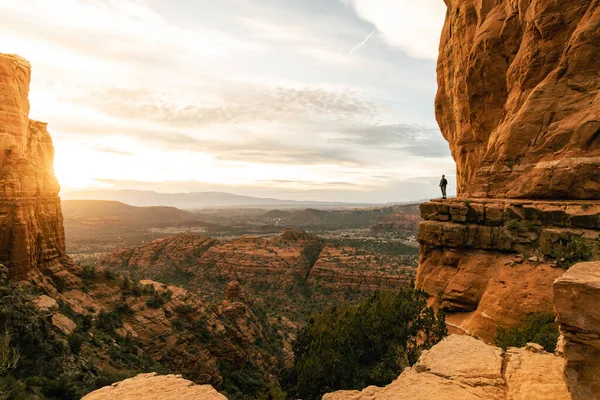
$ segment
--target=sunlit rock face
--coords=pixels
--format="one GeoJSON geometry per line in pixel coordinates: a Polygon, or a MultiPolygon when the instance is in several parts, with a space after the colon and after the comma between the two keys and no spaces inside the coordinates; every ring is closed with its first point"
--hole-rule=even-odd
{"type": "Polygon", "coordinates": [[[438,69],[439,88],[436,100],[436,116],[444,136],[448,141],[457,166],[457,192],[459,197],[492,197],[560,199],[600,199],[600,75],[598,71],[598,55],[600,51],[600,6],[596,0],[445,0],[448,8],[441,39],[438,69]]]}
{"type": "Polygon", "coordinates": [[[47,124],[30,120],[28,99],[31,68],[29,62],[17,56],[0,54],[0,262],[8,268],[10,278],[18,280],[26,279],[45,269],[59,273],[60,258],[65,257],[65,240],[62,214],[58,194],[60,189],[54,174],[54,150],[51,138],[46,129],[47,124]]]}
{"type": "Polygon", "coordinates": [[[510,348],[505,351],[468,336],[451,335],[421,355],[419,361],[411,368],[406,368],[396,381],[383,388],[371,386],[361,391],[342,391],[326,394],[322,400],[390,400],[401,399],[424,400],[476,400],[480,399],[497,400],[530,399],[561,400],[572,400],[562,376],[563,361],[560,357],[541,351],[537,345],[528,345],[525,349],[510,348]]]}

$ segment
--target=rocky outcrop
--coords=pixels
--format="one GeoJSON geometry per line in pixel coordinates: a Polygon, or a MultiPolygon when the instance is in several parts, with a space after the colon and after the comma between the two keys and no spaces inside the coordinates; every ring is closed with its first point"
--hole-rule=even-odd
{"type": "Polygon", "coordinates": [[[597,176],[600,165],[600,77],[598,73],[597,56],[600,52],[600,3],[596,0],[549,1],[545,0],[510,1],[506,0],[445,0],[448,8],[441,40],[438,67],[438,92],[436,100],[436,116],[444,136],[448,141],[457,166],[457,192],[459,197],[489,197],[567,199],[600,199],[600,181],[597,176]]]}
{"type": "MultiPolygon", "coordinates": [[[[84,290],[78,289],[65,290],[54,299],[63,305],[62,309],[69,310],[71,318],[80,321],[87,318],[95,319],[95,327],[102,330],[109,345],[83,349],[83,353],[88,360],[105,359],[113,341],[131,338],[144,354],[159,363],[165,370],[183,374],[193,382],[211,385],[221,391],[230,371],[251,369],[268,381],[273,380],[273,374],[280,358],[284,356],[284,347],[289,345],[290,338],[279,332],[273,324],[278,321],[262,313],[260,319],[254,312],[257,308],[245,303],[239,298],[212,303],[204,300],[195,294],[176,286],[166,285],[155,281],[143,280],[138,283],[128,279],[112,278],[107,280],[99,273],[95,278],[89,278],[84,290]],[[105,319],[100,315],[119,315],[120,325],[107,335],[105,319]]],[[[54,306],[48,311],[56,328],[66,335],[72,332],[76,327],[72,320],[59,313],[54,306]]],[[[38,308],[53,305],[51,299],[39,298],[35,301],[38,308]]],[[[116,363],[115,367],[123,369],[123,365],[116,363]]]]}
{"type": "Polygon", "coordinates": [[[101,261],[102,268],[132,271],[139,276],[186,285],[191,290],[198,290],[207,298],[218,298],[226,290],[225,286],[228,282],[237,281],[243,286],[266,297],[279,297],[294,294],[307,287],[313,289],[313,296],[325,295],[330,298],[340,299],[348,291],[358,292],[406,286],[414,276],[416,256],[398,254],[328,242],[305,232],[286,230],[283,234],[270,239],[251,237],[219,241],[194,234],[184,234],[157,240],[132,248],[122,249],[104,257],[101,261]]]}
{"type": "Polygon", "coordinates": [[[115,399],[126,400],[137,400],[139,399],[150,400],[226,400],[226,397],[218,393],[215,389],[208,385],[196,385],[192,382],[181,377],[181,375],[168,375],[160,376],[155,373],[150,373],[146,374],[140,374],[134,377],[97,390],[83,397],[83,400],[111,400],[115,399]]]}
{"type": "Polygon", "coordinates": [[[420,400],[474,400],[479,399],[500,400],[527,399],[568,400],[572,398],[562,377],[563,360],[559,357],[540,351],[535,344],[522,349],[510,348],[505,352],[500,349],[468,336],[451,335],[421,355],[419,361],[411,368],[407,368],[396,381],[383,388],[371,386],[361,391],[341,391],[325,395],[322,400],[378,400],[402,398],[420,400]]]}
{"type": "Polygon", "coordinates": [[[564,257],[578,256],[567,248],[576,244],[581,252],[580,257],[598,257],[597,239],[599,235],[600,203],[591,201],[543,201],[496,199],[452,199],[444,201],[434,201],[420,205],[423,219],[418,238],[421,245],[421,254],[416,284],[432,295],[432,303],[448,312],[447,321],[452,331],[477,335],[489,341],[493,340],[498,325],[508,326],[523,322],[529,313],[542,311],[552,312],[553,296],[552,283],[565,272],[557,266],[567,263],[564,257]]]}
{"type": "Polygon", "coordinates": [[[46,123],[29,120],[29,103],[28,98],[31,68],[27,61],[17,56],[0,54],[0,262],[8,268],[10,279],[21,280],[37,275],[39,271],[48,269],[50,273],[59,271],[61,260],[66,256],[63,220],[58,192],[59,188],[53,169],[54,150],[51,138],[46,129],[46,123]]]}
{"type": "Polygon", "coordinates": [[[565,376],[574,400],[595,400],[600,399],[600,310],[598,306],[600,302],[600,262],[579,263],[570,268],[568,272],[554,283],[555,307],[564,341],[564,347],[563,351],[566,359],[565,376]]]}

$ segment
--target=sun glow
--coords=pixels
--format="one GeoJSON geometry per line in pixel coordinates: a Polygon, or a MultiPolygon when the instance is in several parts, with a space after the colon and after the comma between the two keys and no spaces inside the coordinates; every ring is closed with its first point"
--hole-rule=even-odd
{"type": "MultiPolygon", "coordinates": [[[[270,191],[275,196],[299,196],[349,200],[355,193],[368,192],[386,202],[397,197],[377,193],[396,193],[399,182],[440,175],[454,169],[447,147],[436,130],[431,105],[435,90],[435,61],[421,59],[435,47],[413,59],[396,49],[406,47],[389,39],[397,34],[381,7],[395,7],[396,2],[341,1],[317,14],[299,2],[293,7],[273,7],[259,0],[229,2],[146,0],[0,0],[0,51],[17,53],[32,62],[31,118],[47,122],[56,148],[55,170],[63,190],[138,187],[186,191],[221,190],[244,194],[242,188],[270,191]]],[[[436,190],[435,178],[432,185],[419,183],[422,191],[436,190]]],[[[424,42],[415,39],[415,48],[431,47],[424,42]]],[[[405,196],[422,198],[426,195],[409,193],[405,196]]]]}

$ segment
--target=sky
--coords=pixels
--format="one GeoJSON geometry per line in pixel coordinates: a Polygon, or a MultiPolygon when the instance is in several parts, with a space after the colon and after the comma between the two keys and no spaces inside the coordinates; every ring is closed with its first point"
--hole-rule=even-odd
{"type": "Polygon", "coordinates": [[[32,62],[31,118],[47,122],[56,148],[55,170],[64,194],[80,189],[132,189],[168,192],[220,191],[245,195],[301,200],[368,202],[388,202],[417,200],[438,196],[440,175],[450,177],[450,193],[456,168],[434,118],[437,49],[446,7],[441,0],[0,0],[0,52],[19,54],[32,62]]]}

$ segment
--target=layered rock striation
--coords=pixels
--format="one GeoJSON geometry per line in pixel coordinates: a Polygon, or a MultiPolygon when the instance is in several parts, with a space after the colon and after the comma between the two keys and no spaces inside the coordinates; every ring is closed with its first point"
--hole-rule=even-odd
{"type": "Polygon", "coordinates": [[[580,257],[591,258],[599,256],[598,238],[600,234],[600,202],[510,200],[506,199],[452,199],[444,201],[434,201],[420,205],[423,219],[418,238],[421,245],[421,254],[416,283],[431,295],[433,303],[447,311],[449,326],[457,331],[479,336],[489,341],[493,340],[497,327],[521,323],[530,312],[553,312],[553,282],[566,272],[558,266],[568,266],[569,259],[580,257]]]}
{"type": "Polygon", "coordinates": [[[45,269],[56,272],[60,270],[61,259],[66,256],[64,228],[59,196],[59,186],[55,177],[53,168],[54,150],[51,138],[46,128],[47,124],[35,121],[29,119],[29,103],[28,98],[31,68],[27,61],[17,56],[0,54],[0,263],[6,265],[11,279],[20,280],[26,279],[45,269]]]}
{"type": "Polygon", "coordinates": [[[505,0],[445,0],[448,7],[445,25],[442,34],[438,65],[438,91],[436,101],[436,116],[444,136],[448,141],[457,166],[457,192],[459,197],[485,197],[567,199],[600,199],[600,181],[597,176],[600,165],[600,77],[597,59],[600,52],[600,6],[597,0],[548,1],[544,0],[511,1],[505,0]]]}

